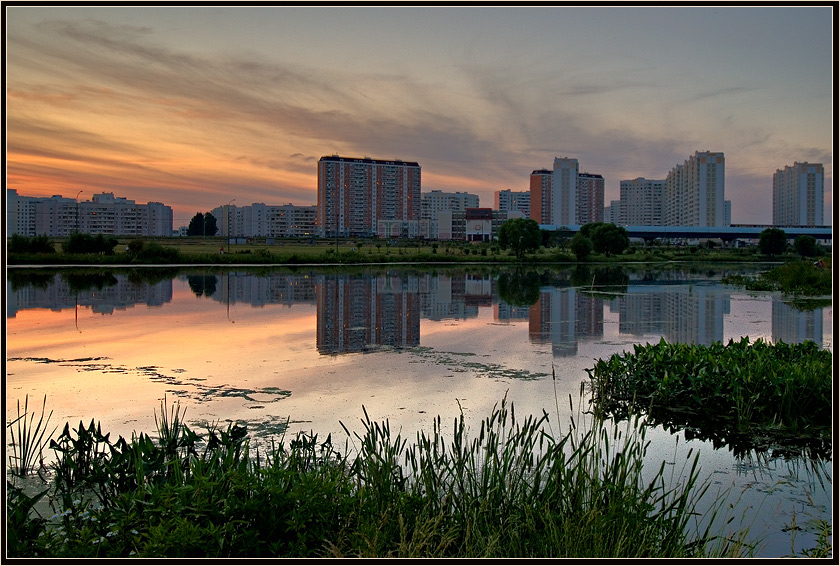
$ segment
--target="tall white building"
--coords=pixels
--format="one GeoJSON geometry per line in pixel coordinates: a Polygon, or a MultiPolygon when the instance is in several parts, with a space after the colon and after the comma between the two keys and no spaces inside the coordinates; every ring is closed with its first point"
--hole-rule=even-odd
{"type": "Polygon", "coordinates": [[[576,201],[579,166],[577,159],[564,157],[560,158],[555,157],[552,180],[550,203],[550,224],[557,226],[569,226],[577,224],[577,205],[576,201]]]}
{"type": "Polygon", "coordinates": [[[617,215],[613,212],[613,217],[618,219],[617,224],[628,226],[656,226],[663,225],[663,212],[665,188],[665,180],[657,180],[640,177],[635,179],[620,181],[620,192],[619,211],[617,215]]]}
{"type": "Polygon", "coordinates": [[[787,166],[782,170],[777,170],[773,177],[773,225],[778,226],[822,226],[824,211],[824,168],[822,164],[806,162],[802,163],[794,162],[793,166],[787,166]]]}
{"type": "Polygon", "coordinates": [[[518,211],[522,213],[523,217],[529,218],[531,209],[530,202],[530,191],[525,191],[517,192],[508,189],[504,190],[495,191],[494,198],[494,209],[502,212],[518,211]]]}
{"type": "Polygon", "coordinates": [[[697,152],[681,165],[676,165],[665,178],[664,225],[681,226],[724,226],[725,219],[724,178],[725,163],[723,152],[697,152]]]}

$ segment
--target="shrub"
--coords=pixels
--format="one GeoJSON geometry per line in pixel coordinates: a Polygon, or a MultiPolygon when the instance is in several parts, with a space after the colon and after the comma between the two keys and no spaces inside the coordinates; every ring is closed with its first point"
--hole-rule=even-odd
{"type": "Polygon", "coordinates": [[[19,254],[32,253],[38,254],[45,253],[55,253],[54,243],[48,237],[44,235],[29,237],[13,234],[9,240],[8,245],[8,249],[9,253],[21,253],[19,254]]]}
{"type": "Polygon", "coordinates": [[[70,254],[90,254],[95,253],[109,255],[113,255],[115,246],[117,245],[118,241],[115,237],[99,234],[95,236],[94,235],[75,232],[68,237],[62,248],[64,252],[70,254]]]}

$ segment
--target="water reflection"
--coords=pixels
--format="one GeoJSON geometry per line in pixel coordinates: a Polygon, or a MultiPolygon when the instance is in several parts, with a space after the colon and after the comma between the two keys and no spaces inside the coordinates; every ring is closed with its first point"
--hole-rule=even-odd
{"type": "MultiPolygon", "coordinates": [[[[664,337],[667,341],[708,345],[724,339],[724,319],[729,313],[733,288],[719,285],[720,271],[627,271],[617,267],[592,269],[581,267],[553,270],[511,270],[482,274],[460,271],[428,273],[399,270],[376,273],[299,273],[271,271],[258,276],[248,271],[177,274],[197,297],[225,303],[230,320],[229,305],[240,303],[252,306],[309,304],[317,307],[317,350],[323,354],[362,352],[378,346],[412,347],[420,344],[420,320],[474,319],[482,308],[492,308],[496,321],[527,320],[531,342],[550,345],[556,357],[577,355],[579,343],[603,338],[605,313],[618,316],[619,333],[644,339],[664,337]]],[[[25,274],[12,271],[7,279],[7,318],[14,318],[19,310],[89,308],[95,313],[108,314],[137,305],[160,306],[173,300],[173,271],[154,274],[151,269],[125,272],[76,273],[72,272],[32,273],[29,285],[25,274]]],[[[772,298],[772,340],[796,343],[811,340],[823,345],[823,309],[804,310],[788,305],[776,294],[772,298]]]]}

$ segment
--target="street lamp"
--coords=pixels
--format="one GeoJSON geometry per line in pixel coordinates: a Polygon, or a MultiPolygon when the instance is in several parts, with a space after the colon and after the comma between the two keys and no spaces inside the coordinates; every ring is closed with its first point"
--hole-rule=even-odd
{"type": "Polygon", "coordinates": [[[79,232],[80,223],[79,210],[79,196],[83,191],[84,190],[79,190],[75,198],[76,204],[76,232],[79,232]]]}
{"type": "Polygon", "coordinates": [[[228,202],[227,207],[227,229],[228,243],[230,246],[230,237],[231,233],[230,226],[231,218],[230,211],[231,203],[235,201],[235,197],[228,202]]]}

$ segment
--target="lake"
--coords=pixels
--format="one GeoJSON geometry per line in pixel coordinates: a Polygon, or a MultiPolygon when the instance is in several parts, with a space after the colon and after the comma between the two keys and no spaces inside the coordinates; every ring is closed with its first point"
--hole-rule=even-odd
{"type": "MultiPolygon", "coordinates": [[[[802,310],[786,303],[780,294],[750,293],[719,283],[723,275],[756,272],[757,265],[673,265],[667,267],[642,265],[539,267],[531,271],[489,266],[421,268],[402,266],[363,268],[182,267],[178,268],[8,269],[6,298],[6,404],[9,414],[26,397],[38,410],[45,394],[54,425],[101,422],[103,431],[129,438],[133,432],[154,432],[155,414],[164,398],[186,408],[186,421],[199,432],[209,423],[247,422],[253,446],[302,431],[345,440],[344,427],[359,433],[365,411],[373,421],[385,421],[411,443],[419,430],[431,431],[432,420],[440,415],[446,431],[462,411],[468,423],[480,423],[505,396],[519,415],[549,413],[551,425],[565,431],[570,417],[578,415],[581,388],[596,360],[647,342],[665,341],[704,344],[743,337],[792,343],[810,340],[833,352],[832,305],[802,310]]],[[[703,479],[712,482],[712,493],[728,490],[735,525],[748,525],[760,544],[758,556],[783,556],[799,549],[813,545],[816,520],[832,518],[832,461],[803,459],[785,460],[761,453],[737,458],[730,449],[656,427],[648,431],[650,466],[668,462],[677,478],[686,453],[700,450],[703,479]],[[794,519],[799,529],[788,529],[794,519]]]]}

